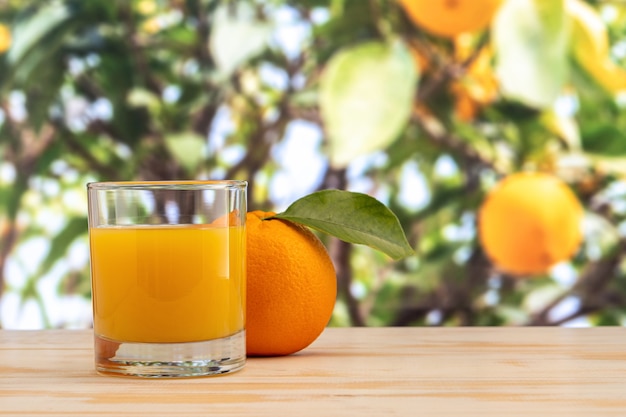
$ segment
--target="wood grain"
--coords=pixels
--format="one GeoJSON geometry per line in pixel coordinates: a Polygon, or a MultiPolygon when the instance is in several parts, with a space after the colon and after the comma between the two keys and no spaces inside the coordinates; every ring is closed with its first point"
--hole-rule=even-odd
{"type": "Polygon", "coordinates": [[[52,330],[48,331],[0,331],[0,415],[38,416],[59,415],[138,416],[142,415],[315,416],[541,416],[626,416],[626,329],[617,327],[580,329],[562,328],[329,328],[306,350],[288,357],[249,359],[244,370],[230,375],[182,380],[147,380],[99,376],[94,369],[91,331],[52,330]]]}

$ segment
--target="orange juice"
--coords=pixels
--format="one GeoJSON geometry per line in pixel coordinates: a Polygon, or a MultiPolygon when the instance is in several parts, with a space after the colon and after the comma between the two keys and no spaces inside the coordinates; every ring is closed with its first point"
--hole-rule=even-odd
{"type": "Polygon", "coordinates": [[[94,319],[94,330],[96,335],[122,342],[142,342],[155,343],[204,341],[233,335],[245,328],[245,235],[243,226],[222,227],[210,225],[161,225],[157,226],[135,226],[95,227],[90,230],[90,237],[94,319]]]}

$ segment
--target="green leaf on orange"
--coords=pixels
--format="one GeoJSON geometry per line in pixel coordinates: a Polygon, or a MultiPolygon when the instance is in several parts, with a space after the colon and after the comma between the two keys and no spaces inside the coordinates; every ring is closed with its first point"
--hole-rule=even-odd
{"type": "Polygon", "coordinates": [[[397,216],[383,204],[374,198],[365,194],[339,190],[323,190],[308,195],[294,202],[283,212],[272,217],[302,224],[316,230],[336,237],[350,243],[366,245],[382,252],[396,260],[413,255],[415,252],[408,242],[397,216]]]}

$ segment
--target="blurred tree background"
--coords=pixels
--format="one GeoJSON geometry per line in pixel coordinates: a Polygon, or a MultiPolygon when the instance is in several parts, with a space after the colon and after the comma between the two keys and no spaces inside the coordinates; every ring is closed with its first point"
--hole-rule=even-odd
{"type": "Polygon", "coordinates": [[[417,255],[397,262],[371,249],[323,237],[337,267],[339,295],[331,325],[621,325],[626,323],[626,284],[623,236],[626,232],[626,95],[626,4],[609,0],[403,1],[375,0],[0,0],[0,326],[7,328],[89,327],[91,318],[85,184],[96,180],[243,179],[249,181],[249,209],[281,210],[300,197],[319,189],[336,188],[369,193],[395,211],[417,255]],[[486,194],[501,177],[523,170],[548,172],[564,180],[584,205],[583,242],[573,258],[533,276],[513,276],[493,267],[477,238],[477,211],[486,194]],[[438,8],[459,4],[460,14],[450,21],[438,8]]]}

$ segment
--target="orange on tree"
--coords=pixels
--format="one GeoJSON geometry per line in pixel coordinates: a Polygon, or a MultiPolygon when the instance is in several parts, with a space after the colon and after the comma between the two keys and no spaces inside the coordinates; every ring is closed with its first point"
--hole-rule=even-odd
{"type": "Polygon", "coordinates": [[[247,354],[251,356],[275,356],[291,354],[303,349],[312,343],[321,333],[330,320],[334,308],[337,291],[335,268],[323,244],[311,230],[299,224],[279,219],[266,219],[276,214],[271,212],[254,211],[247,213],[247,297],[246,326],[247,354]]]}
{"type": "Polygon", "coordinates": [[[479,209],[478,228],[480,242],[487,255],[500,270],[515,275],[531,275],[545,273],[556,263],[570,259],[576,252],[582,240],[581,222],[583,215],[583,209],[578,199],[568,186],[557,177],[547,173],[531,172],[521,172],[512,174],[505,178],[490,191],[479,209]]]}
{"type": "Polygon", "coordinates": [[[417,26],[434,35],[451,38],[466,32],[473,32],[481,30],[487,27],[501,4],[503,0],[399,0],[411,21],[417,26]]]}

